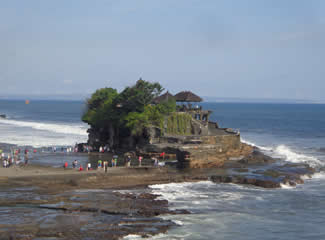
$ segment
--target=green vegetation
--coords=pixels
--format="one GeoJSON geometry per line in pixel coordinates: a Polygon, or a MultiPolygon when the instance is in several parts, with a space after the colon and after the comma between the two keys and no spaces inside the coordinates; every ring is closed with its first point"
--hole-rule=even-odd
{"type": "Polygon", "coordinates": [[[141,136],[145,128],[152,125],[163,128],[164,117],[170,113],[175,112],[176,108],[176,104],[175,100],[166,101],[156,105],[151,105],[153,99],[159,95],[160,95],[163,90],[162,86],[158,83],[151,83],[141,79],[137,81],[135,85],[124,89],[121,93],[118,93],[116,89],[108,88],[103,88],[96,91],[87,102],[87,108],[82,118],[82,120],[90,125],[95,129],[107,129],[112,127],[118,130],[118,135],[129,136],[127,135],[141,136]]]}
{"type": "Polygon", "coordinates": [[[168,116],[167,121],[167,128],[166,132],[169,134],[184,135],[189,135],[191,134],[191,130],[189,126],[191,126],[191,120],[192,118],[190,114],[184,113],[172,113],[168,116]]]}

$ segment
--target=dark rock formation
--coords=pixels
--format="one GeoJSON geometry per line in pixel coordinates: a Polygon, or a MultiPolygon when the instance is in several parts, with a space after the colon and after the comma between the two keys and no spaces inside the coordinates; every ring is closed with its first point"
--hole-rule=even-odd
{"type": "MultiPolygon", "coordinates": [[[[18,190],[8,189],[12,194],[5,194],[1,201],[1,206],[7,210],[12,216],[10,219],[20,219],[16,222],[3,222],[0,226],[0,239],[45,239],[49,238],[70,239],[82,239],[86,237],[88,239],[120,239],[130,234],[134,234],[147,237],[161,233],[165,233],[169,228],[176,225],[174,222],[160,218],[159,215],[166,214],[190,214],[185,210],[168,210],[168,201],[164,200],[157,200],[157,195],[155,195],[145,192],[139,194],[115,192],[110,190],[100,191],[64,191],[55,192],[53,188],[41,191],[21,188],[18,190]],[[20,193],[28,192],[28,199],[20,193]],[[19,195],[14,191],[19,191],[19,195]]],[[[2,193],[7,190],[1,189],[2,193]]]]}
{"type": "Polygon", "coordinates": [[[210,177],[211,181],[218,183],[226,183],[245,184],[252,185],[265,188],[279,188],[283,184],[291,186],[295,186],[297,184],[303,184],[304,182],[301,177],[305,175],[312,175],[316,170],[305,164],[286,164],[282,166],[271,166],[266,169],[261,169],[253,171],[246,169],[240,173],[232,174],[214,175],[210,177]]]}
{"type": "Polygon", "coordinates": [[[243,159],[239,160],[240,163],[247,164],[257,164],[274,163],[276,161],[275,159],[271,157],[266,155],[255,149],[250,155],[244,157],[243,159]]]}

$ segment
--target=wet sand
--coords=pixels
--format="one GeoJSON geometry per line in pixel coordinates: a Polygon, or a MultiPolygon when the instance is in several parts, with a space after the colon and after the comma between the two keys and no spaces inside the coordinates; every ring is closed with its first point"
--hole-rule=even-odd
{"type": "Polygon", "coordinates": [[[40,176],[55,175],[68,174],[66,175],[75,174],[82,174],[89,173],[85,171],[83,172],[79,172],[73,169],[65,169],[67,170],[62,169],[44,166],[31,165],[27,165],[27,166],[22,165],[20,166],[12,166],[8,168],[0,168],[0,178],[12,178],[27,177],[40,176]]]}
{"type": "MultiPolygon", "coordinates": [[[[131,188],[139,186],[145,186],[158,183],[181,182],[186,181],[207,180],[209,175],[206,170],[195,170],[181,172],[172,167],[129,167],[109,167],[107,173],[105,173],[104,169],[100,169],[87,171],[79,171],[75,169],[67,169],[33,165],[29,165],[27,166],[15,166],[8,168],[0,168],[0,186],[4,187],[21,186],[37,186],[41,188],[49,189],[51,187],[53,191],[58,188],[63,189],[80,188],[78,189],[91,188],[108,188],[112,189],[123,188],[131,188]]],[[[219,173],[226,171],[220,169],[219,173]]],[[[215,175],[216,169],[212,171],[215,175]]]]}

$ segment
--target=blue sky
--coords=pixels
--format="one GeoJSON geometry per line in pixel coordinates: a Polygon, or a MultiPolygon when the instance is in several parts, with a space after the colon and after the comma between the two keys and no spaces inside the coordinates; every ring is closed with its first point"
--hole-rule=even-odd
{"type": "Polygon", "coordinates": [[[159,81],[165,88],[174,93],[183,90],[191,90],[202,96],[248,98],[301,99],[325,102],[325,69],[324,65],[325,53],[325,1],[319,0],[180,0],[133,0],[105,1],[59,0],[55,1],[33,0],[26,1],[10,0],[3,0],[0,4],[0,95],[58,95],[67,94],[84,96],[101,87],[112,87],[120,90],[126,86],[134,83],[139,77],[151,81],[159,81]]]}

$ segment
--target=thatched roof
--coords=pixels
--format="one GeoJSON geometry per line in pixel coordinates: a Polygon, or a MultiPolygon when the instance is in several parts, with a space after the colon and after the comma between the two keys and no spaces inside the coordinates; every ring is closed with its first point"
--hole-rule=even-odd
{"type": "Polygon", "coordinates": [[[177,102],[202,102],[203,100],[203,99],[190,91],[183,91],[178,93],[174,96],[177,102]]]}
{"type": "Polygon", "coordinates": [[[166,93],[159,96],[154,99],[153,98],[153,103],[156,104],[158,104],[162,102],[167,101],[170,99],[175,99],[174,96],[167,91],[166,93]]]}

